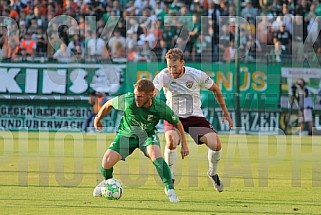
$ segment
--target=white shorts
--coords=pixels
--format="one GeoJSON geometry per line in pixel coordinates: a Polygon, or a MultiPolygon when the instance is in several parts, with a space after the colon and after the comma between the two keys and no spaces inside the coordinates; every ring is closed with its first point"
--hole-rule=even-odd
{"type": "Polygon", "coordinates": [[[304,109],[303,111],[303,115],[302,117],[302,113],[300,110],[299,115],[299,123],[303,123],[304,121],[304,123],[308,122],[312,122],[313,120],[312,113],[312,109],[304,109]]]}

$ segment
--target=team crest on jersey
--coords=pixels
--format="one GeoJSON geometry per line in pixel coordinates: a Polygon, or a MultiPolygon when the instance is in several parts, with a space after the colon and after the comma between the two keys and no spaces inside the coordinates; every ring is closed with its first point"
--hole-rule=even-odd
{"type": "Polygon", "coordinates": [[[148,115],[147,117],[147,121],[152,121],[153,119],[153,115],[148,115]]]}
{"type": "Polygon", "coordinates": [[[192,88],[193,84],[193,82],[192,81],[188,81],[185,83],[186,85],[189,89],[192,88]]]}

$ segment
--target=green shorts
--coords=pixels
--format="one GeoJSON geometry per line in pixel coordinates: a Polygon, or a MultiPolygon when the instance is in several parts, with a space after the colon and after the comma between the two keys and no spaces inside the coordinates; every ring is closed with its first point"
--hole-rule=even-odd
{"type": "Polygon", "coordinates": [[[135,136],[131,137],[126,137],[119,133],[117,135],[111,144],[108,149],[118,152],[121,156],[123,161],[128,156],[133,153],[133,151],[137,148],[138,148],[143,152],[146,157],[149,157],[147,150],[147,146],[152,145],[156,145],[160,146],[160,142],[157,134],[147,136],[147,138],[139,139],[139,138],[135,136]]]}

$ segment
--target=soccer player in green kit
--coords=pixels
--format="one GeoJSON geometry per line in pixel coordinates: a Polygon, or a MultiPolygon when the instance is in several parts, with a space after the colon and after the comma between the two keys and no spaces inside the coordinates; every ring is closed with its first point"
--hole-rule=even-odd
{"type": "Polygon", "coordinates": [[[156,126],[161,118],[168,121],[178,129],[181,135],[182,147],[181,151],[182,159],[189,154],[188,146],[187,146],[183,127],[177,116],[175,116],[173,112],[164,102],[153,97],[155,87],[151,81],[144,79],[140,79],[134,86],[134,93],[128,93],[114,98],[108,101],[101,109],[95,118],[94,125],[96,129],[101,130],[103,127],[101,120],[104,116],[110,112],[113,108],[117,110],[124,111],[118,130],[117,135],[105,153],[102,160],[102,165],[100,169],[104,179],[101,183],[96,186],[93,193],[94,197],[101,196],[101,189],[104,185],[105,180],[113,177],[113,167],[118,161],[123,160],[137,148],[139,148],[145,155],[151,159],[167,191],[166,192],[170,202],[178,202],[179,200],[175,192],[170,170],[167,164],[162,157],[160,147],[159,139],[157,135],[156,126]]]}

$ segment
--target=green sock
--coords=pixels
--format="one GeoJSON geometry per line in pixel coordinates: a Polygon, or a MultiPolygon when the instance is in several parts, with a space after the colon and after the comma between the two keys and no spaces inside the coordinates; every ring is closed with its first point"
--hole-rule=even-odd
{"type": "Polygon", "coordinates": [[[172,181],[171,172],[167,164],[162,157],[160,157],[153,161],[154,166],[155,166],[158,173],[158,174],[162,180],[162,181],[165,186],[167,190],[172,189],[174,189],[174,186],[172,181]]]}
{"type": "Polygon", "coordinates": [[[100,171],[103,176],[105,180],[109,179],[113,177],[113,167],[109,169],[106,169],[102,166],[100,166],[100,171]]]}

